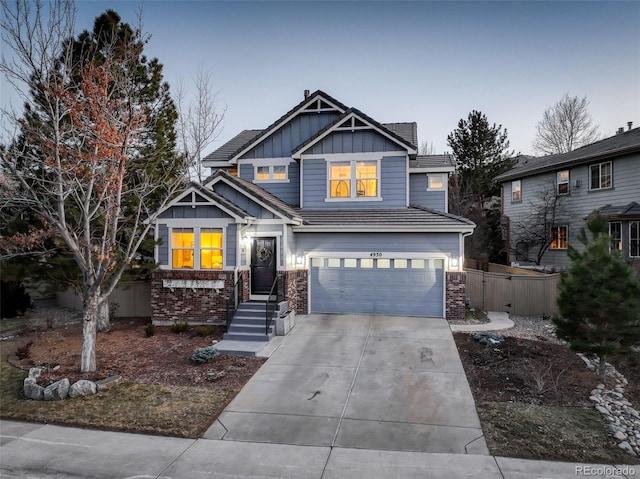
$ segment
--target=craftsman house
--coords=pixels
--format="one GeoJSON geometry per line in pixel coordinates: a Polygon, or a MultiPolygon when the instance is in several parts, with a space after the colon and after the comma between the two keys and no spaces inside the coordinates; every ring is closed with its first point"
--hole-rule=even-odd
{"type": "Polygon", "coordinates": [[[620,251],[623,259],[632,264],[640,262],[640,162],[640,128],[631,129],[631,122],[627,131],[619,129],[617,134],[564,154],[551,155],[539,158],[525,157],[511,170],[497,177],[502,186],[503,223],[507,226],[510,262],[525,265],[533,264],[542,241],[548,241],[547,248],[542,257],[541,265],[562,269],[570,266],[567,250],[569,244],[579,249],[583,247],[578,239],[579,232],[585,225],[585,219],[597,210],[608,220],[612,248],[620,251]]]}
{"type": "Polygon", "coordinates": [[[154,231],[158,240],[155,257],[160,265],[152,284],[152,312],[154,320],[203,321],[225,318],[239,302],[264,301],[278,292],[297,313],[357,313],[457,318],[464,313],[465,294],[462,267],[464,236],[474,232],[473,222],[447,213],[447,177],[454,169],[448,156],[417,156],[417,127],[415,123],[382,124],[354,108],[350,108],[320,90],[310,94],[307,90],[302,101],[264,130],[244,130],[203,160],[213,173],[203,184],[190,184],[161,212],[154,231]]]}

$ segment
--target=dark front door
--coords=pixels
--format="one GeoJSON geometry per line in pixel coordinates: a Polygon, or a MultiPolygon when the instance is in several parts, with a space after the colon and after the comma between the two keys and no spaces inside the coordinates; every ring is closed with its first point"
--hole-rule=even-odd
{"type": "Polygon", "coordinates": [[[271,288],[276,278],[276,238],[253,238],[251,254],[251,294],[269,294],[271,288]]]}

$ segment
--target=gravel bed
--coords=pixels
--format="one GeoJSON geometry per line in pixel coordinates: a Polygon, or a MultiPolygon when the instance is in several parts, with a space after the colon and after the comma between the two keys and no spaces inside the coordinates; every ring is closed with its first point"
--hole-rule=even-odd
{"type": "Polygon", "coordinates": [[[543,316],[521,316],[510,314],[509,317],[515,323],[514,327],[509,329],[498,331],[502,336],[509,337],[515,337],[532,340],[538,340],[547,341],[558,344],[564,344],[564,342],[555,336],[555,326],[551,319],[544,319],[543,316]]]}

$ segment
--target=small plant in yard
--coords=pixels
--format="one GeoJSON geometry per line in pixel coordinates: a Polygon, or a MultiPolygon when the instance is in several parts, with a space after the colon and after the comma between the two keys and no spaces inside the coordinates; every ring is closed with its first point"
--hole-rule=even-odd
{"type": "Polygon", "coordinates": [[[640,342],[640,282],[634,277],[630,268],[622,259],[617,250],[610,251],[607,221],[597,214],[589,219],[587,225],[593,239],[589,241],[583,228],[579,237],[586,249],[581,253],[570,245],[568,253],[572,262],[568,274],[562,278],[559,289],[558,305],[561,316],[554,318],[558,337],[567,340],[573,350],[583,353],[596,355],[599,359],[598,375],[603,384],[606,380],[606,359],[610,354],[631,352],[640,342]]]}
{"type": "Polygon", "coordinates": [[[146,337],[151,337],[155,335],[156,333],[156,327],[151,321],[145,328],[145,333],[146,337]]]}
{"type": "Polygon", "coordinates": [[[521,371],[521,376],[524,383],[539,395],[544,394],[549,391],[557,390],[560,379],[566,370],[566,367],[556,374],[554,374],[553,368],[554,364],[550,359],[546,363],[530,361],[529,359],[525,364],[521,371]]]}
{"type": "Polygon", "coordinates": [[[214,346],[208,346],[201,348],[196,348],[193,353],[190,359],[193,363],[202,364],[207,363],[211,361],[221,354],[219,352],[214,346]]]}
{"type": "Polygon", "coordinates": [[[189,327],[188,323],[184,322],[175,322],[171,327],[172,332],[177,334],[182,333],[188,331],[189,327]]]}
{"type": "Polygon", "coordinates": [[[194,331],[197,336],[203,337],[212,335],[214,332],[213,327],[208,325],[195,326],[194,331]]]}

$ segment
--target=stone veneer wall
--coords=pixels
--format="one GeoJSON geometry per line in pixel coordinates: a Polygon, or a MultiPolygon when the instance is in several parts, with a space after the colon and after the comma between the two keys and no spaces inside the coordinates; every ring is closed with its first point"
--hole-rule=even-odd
{"type": "Polygon", "coordinates": [[[446,272],[446,307],[445,316],[448,321],[456,320],[460,320],[464,319],[466,307],[466,273],[462,272],[446,272]]]}
{"type": "Polygon", "coordinates": [[[291,270],[286,272],[286,281],[285,296],[289,303],[289,308],[293,310],[298,314],[308,314],[308,270],[291,270]]]}
{"type": "Polygon", "coordinates": [[[176,270],[160,270],[153,273],[151,291],[151,308],[152,320],[185,322],[190,321],[226,321],[227,299],[233,294],[234,275],[233,271],[198,271],[176,270]],[[172,291],[168,288],[163,287],[163,279],[206,280],[224,280],[225,287],[217,293],[215,289],[204,289],[176,288],[172,291]]]}

